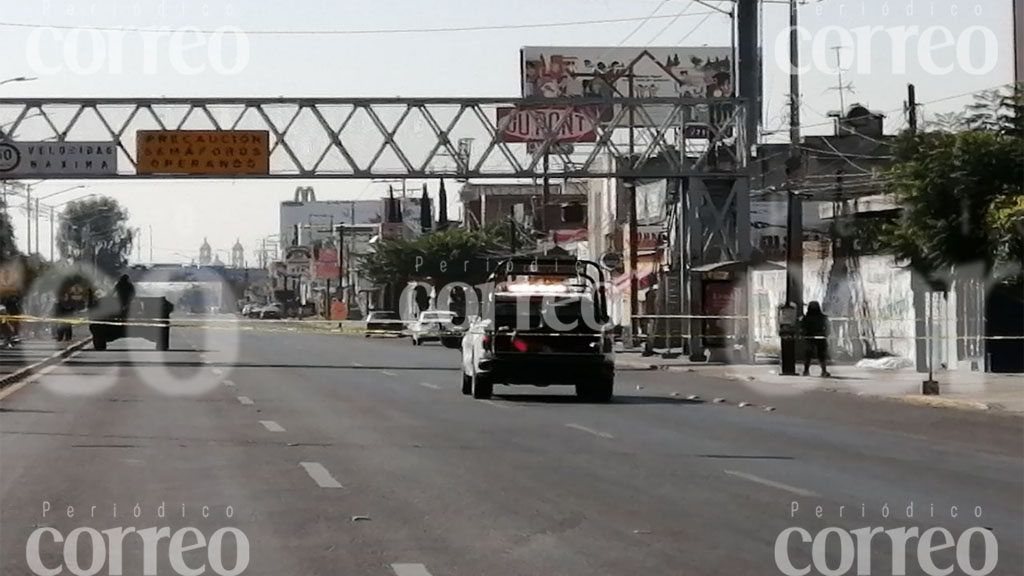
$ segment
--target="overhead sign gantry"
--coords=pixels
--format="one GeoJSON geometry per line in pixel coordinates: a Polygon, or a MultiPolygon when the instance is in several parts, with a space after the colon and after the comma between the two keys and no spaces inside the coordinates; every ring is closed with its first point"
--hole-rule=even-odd
{"type": "Polygon", "coordinates": [[[748,144],[744,129],[746,105],[738,99],[636,98],[573,98],[559,99],[485,98],[175,98],[153,99],[119,98],[82,99],[76,98],[0,99],[0,178],[86,179],[240,178],[365,179],[387,177],[477,179],[537,178],[545,174],[553,178],[670,178],[735,176],[746,169],[748,144]],[[82,145],[115,151],[116,161],[102,170],[52,157],[48,171],[24,162],[15,152],[46,143],[57,143],[81,156],[82,145]]]}

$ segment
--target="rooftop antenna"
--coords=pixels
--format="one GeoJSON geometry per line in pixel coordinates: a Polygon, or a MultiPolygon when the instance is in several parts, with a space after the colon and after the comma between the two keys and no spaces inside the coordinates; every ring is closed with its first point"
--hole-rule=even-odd
{"type": "Polygon", "coordinates": [[[836,87],[828,90],[838,91],[840,102],[840,114],[845,115],[846,111],[845,96],[845,92],[855,93],[852,82],[844,84],[843,79],[843,69],[841,65],[841,51],[847,48],[843,46],[835,46],[831,48],[836,54],[836,69],[838,73],[838,82],[836,87]]]}

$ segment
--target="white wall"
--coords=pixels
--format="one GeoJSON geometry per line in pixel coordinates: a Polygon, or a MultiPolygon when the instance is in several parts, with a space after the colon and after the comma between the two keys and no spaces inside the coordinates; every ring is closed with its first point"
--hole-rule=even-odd
{"type": "MultiPolygon", "coordinates": [[[[859,259],[867,321],[874,333],[873,347],[910,359],[914,358],[914,318],[910,271],[897,267],[893,258],[885,256],[866,256],[859,259]]],[[[779,344],[776,315],[777,307],[783,303],[785,291],[785,271],[755,271],[752,275],[752,306],[754,337],[764,350],[777,351],[779,344]]],[[[848,327],[848,319],[835,316],[825,301],[825,291],[832,258],[821,258],[807,255],[804,262],[804,302],[815,300],[823,303],[824,311],[832,317],[832,334],[843,334],[848,327]]],[[[854,287],[854,293],[861,293],[860,287],[854,287]]]]}

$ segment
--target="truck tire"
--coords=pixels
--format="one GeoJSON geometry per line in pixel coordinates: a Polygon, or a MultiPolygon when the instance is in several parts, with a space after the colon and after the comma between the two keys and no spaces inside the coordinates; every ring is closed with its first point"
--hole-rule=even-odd
{"type": "Polygon", "coordinates": [[[107,349],[107,342],[101,337],[93,337],[93,343],[94,349],[98,351],[103,351],[107,349]]]}
{"type": "Polygon", "coordinates": [[[488,376],[484,376],[477,372],[475,372],[472,377],[471,384],[471,391],[474,399],[490,399],[493,393],[493,383],[488,376]]]}
{"type": "Polygon", "coordinates": [[[467,395],[472,394],[472,378],[464,373],[462,375],[462,394],[467,395]]]}
{"type": "Polygon", "coordinates": [[[576,384],[576,393],[578,398],[585,401],[599,403],[607,403],[612,400],[614,389],[614,374],[609,375],[602,375],[585,384],[576,384]]]}

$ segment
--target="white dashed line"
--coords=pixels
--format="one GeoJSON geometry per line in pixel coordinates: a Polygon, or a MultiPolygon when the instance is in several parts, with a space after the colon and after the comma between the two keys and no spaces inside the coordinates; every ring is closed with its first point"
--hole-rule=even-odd
{"type": "Polygon", "coordinates": [[[602,432],[580,425],[571,423],[565,425],[566,427],[571,428],[585,432],[599,437],[609,439],[614,437],[610,434],[602,432]]]}
{"type": "Polygon", "coordinates": [[[505,409],[509,409],[509,406],[504,404],[493,402],[495,401],[489,400],[481,400],[480,402],[491,406],[496,408],[505,409]]]}
{"type": "Polygon", "coordinates": [[[303,462],[299,464],[305,469],[307,473],[317,484],[320,488],[342,488],[342,485],[336,480],[330,474],[320,463],[312,462],[303,462]]]}
{"type": "Polygon", "coordinates": [[[424,564],[392,564],[391,566],[396,576],[432,576],[426,568],[424,564]]]}
{"type": "Polygon", "coordinates": [[[391,377],[393,377],[397,376],[397,374],[393,372],[386,370],[380,370],[381,374],[391,377]]]}
{"type": "Polygon", "coordinates": [[[230,387],[235,387],[235,383],[233,381],[229,380],[225,380],[221,383],[223,383],[223,385],[230,387]]]}
{"type": "Polygon", "coordinates": [[[238,402],[244,405],[253,405],[254,403],[252,399],[246,396],[241,396],[237,397],[238,402]]]}
{"type": "Polygon", "coordinates": [[[214,375],[219,375],[223,374],[223,370],[219,368],[212,368],[212,370],[211,370],[214,375]]]}
{"type": "Polygon", "coordinates": [[[357,362],[352,362],[352,365],[355,367],[364,367],[364,364],[357,362]]]}
{"type": "Polygon", "coordinates": [[[281,425],[274,421],[260,421],[260,424],[264,426],[268,431],[273,432],[285,432],[285,429],[281,425]]]}
{"type": "Polygon", "coordinates": [[[820,497],[817,493],[808,490],[773,481],[750,474],[729,470],[724,470],[725,474],[743,479],[766,486],[789,492],[795,494],[806,497],[820,497]]]}
{"type": "Polygon", "coordinates": [[[440,390],[440,387],[434,384],[427,382],[421,382],[420,385],[424,387],[436,390],[440,390]]]}

